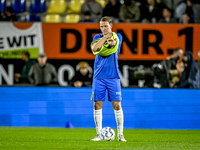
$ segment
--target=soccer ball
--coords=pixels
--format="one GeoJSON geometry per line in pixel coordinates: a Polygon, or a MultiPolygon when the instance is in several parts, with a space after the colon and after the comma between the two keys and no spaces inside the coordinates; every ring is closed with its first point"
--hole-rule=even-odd
{"type": "Polygon", "coordinates": [[[101,141],[113,141],[115,138],[115,132],[112,128],[108,127],[103,127],[105,128],[102,128],[100,136],[101,141]]]}

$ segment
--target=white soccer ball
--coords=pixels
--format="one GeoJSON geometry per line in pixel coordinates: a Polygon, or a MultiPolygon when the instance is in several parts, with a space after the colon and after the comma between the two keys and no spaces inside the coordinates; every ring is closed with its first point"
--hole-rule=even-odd
{"type": "Polygon", "coordinates": [[[103,127],[105,128],[102,128],[100,136],[101,141],[113,141],[115,138],[115,132],[112,128],[108,127],[103,127]]]}

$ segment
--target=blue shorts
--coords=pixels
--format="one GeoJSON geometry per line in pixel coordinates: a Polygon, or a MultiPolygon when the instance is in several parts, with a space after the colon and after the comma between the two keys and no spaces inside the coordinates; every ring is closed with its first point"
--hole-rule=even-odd
{"type": "Polygon", "coordinates": [[[106,91],[108,91],[108,100],[111,101],[120,101],[122,100],[121,93],[121,88],[120,79],[95,79],[93,80],[92,91],[92,96],[91,100],[96,101],[105,101],[106,95],[106,91]]]}

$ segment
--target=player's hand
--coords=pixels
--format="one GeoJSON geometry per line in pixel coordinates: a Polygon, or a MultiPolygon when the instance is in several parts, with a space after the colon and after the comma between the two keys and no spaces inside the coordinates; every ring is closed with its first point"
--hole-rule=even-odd
{"type": "Polygon", "coordinates": [[[108,39],[107,42],[109,45],[114,46],[115,46],[116,42],[114,39],[108,39]]]}
{"type": "Polygon", "coordinates": [[[113,33],[111,32],[105,35],[107,39],[110,39],[113,35],[113,33]]]}

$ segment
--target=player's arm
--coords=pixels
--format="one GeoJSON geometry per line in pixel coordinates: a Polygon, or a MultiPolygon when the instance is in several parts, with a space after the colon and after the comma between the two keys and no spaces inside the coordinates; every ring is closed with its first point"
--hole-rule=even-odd
{"type": "Polygon", "coordinates": [[[92,44],[92,50],[95,52],[101,49],[101,48],[107,39],[112,37],[112,33],[109,33],[105,35],[97,42],[92,44]]]}

